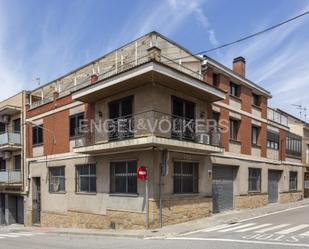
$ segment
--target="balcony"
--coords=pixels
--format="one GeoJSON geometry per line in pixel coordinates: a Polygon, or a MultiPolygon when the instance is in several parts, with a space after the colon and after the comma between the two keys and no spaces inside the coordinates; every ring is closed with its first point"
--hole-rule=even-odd
{"type": "Polygon", "coordinates": [[[22,182],[21,173],[21,171],[0,171],[0,184],[18,184],[22,182]]]}
{"type": "Polygon", "coordinates": [[[1,134],[0,135],[0,150],[2,149],[14,151],[15,150],[17,150],[21,148],[21,135],[20,133],[12,132],[6,132],[1,134]]]}
{"type": "Polygon", "coordinates": [[[221,145],[221,135],[219,131],[215,130],[209,130],[204,119],[189,119],[151,110],[132,115],[127,116],[116,119],[101,121],[91,124],[88,130],[82,132],[82,136],[76,140],[74,152],[81,153],[87,153],[91,154],[127,150],[153,147],[164,148],[176,151],[185,152],[191,151],[204,154],[207,153],[219,153],[223,152],[221,145]]]}

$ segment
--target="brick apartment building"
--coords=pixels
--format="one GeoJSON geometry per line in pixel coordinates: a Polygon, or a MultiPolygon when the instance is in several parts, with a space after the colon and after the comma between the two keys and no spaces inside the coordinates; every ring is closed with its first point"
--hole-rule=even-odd
{"type": "Polygon", "coordinates": [[[282,203],[302,199],[302,185],[303,165],[301,155],[301,137],[291,133],[288,126],[288,117],[268,107],[268,100],[272,94],[245,78],[246,68],[245,59],[241,57],[234,59],[232,70],[206,56],[204,64],[205,81],[226,92],[226,99],[213,103],[212,108],[214,117],[219,120],[229,120],[230,132],[222,134],[222,141],[225,152],[211,157],[213,168],[213,193],[214,211],[221,211],[234,208],[253,208],[263,206],[269,203],[278,202],[282,203]],[[286,145],[286,139],[290,136],[295,136],[299,147],[292,147],[289,151],[286,145]]]}
{"type": "MultiPolygon", "coordinates": [[[[288,116],[288,122],[291,132],[298,135],[298,137],[302,138],[302,160],[305,165],[304,180],[304,196],[305,198],[309,198],[309,124],[298,118],[292,115],[287,113],[282,110],[278,109],[277,111],[283,114],[288,116]]],[[[290,146],[294,145],[293,140],[289,139],[290,146]]]]}
{"type": "Polygon", "coordinates": [[[286,149],[287,137],[292,136],[298,141],[297,135],[290,132],[286,116],[268,107],[267,102],[272,94],[245,78],[245,62],[242,57],[235,59],[232,70],[207,57],[196,56],[158,33],[152,32],[110,53],[31,92],[27,106],[27,156],[30,184],[25,209],[25,225],[39,224],[43,226],[101,228],[145,228],[147,214],[150,227],[158,227],[161,221],[165,224],[172,224],[207,216],[213,213],[235,208],[254,208],[274,202],[284,202],[300,200],[303,196],[303,165],[298,146],[286,149]],[[147,166],[149,178],[149,210],[145,196],[145,182],[137,179],[136,172],[138,166],[147,166]],[[209,128],[208,119],[218,120],[219,126],[209,128]]]}
{"type": "Polygon", "coordinates": [[[25,168],[25,132],[24,128],[25,114],[25,105],[27,96],[27,92],[22,92],[0,102],[0,225],[6,224],[7,225],[15,223],[24,224],[24,203],[26,175],[25,168]]]}

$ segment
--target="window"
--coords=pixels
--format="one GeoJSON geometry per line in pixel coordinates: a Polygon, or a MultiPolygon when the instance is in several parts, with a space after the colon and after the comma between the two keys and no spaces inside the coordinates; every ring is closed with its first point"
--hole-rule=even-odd
{"type": "Polygon", "coordinates": [[[213,114],[213,120],[215,123],[214,124],[216,128],[217,128],[221,127],[219,125],[220,117],[220,113],[218,112],[213,112],[212,116],[213,114]]]}
{"type": "Polygon", "coordinates": [[[7,132],[6,131],[6,125],[4,123],[0,122],[0,134],[3,133],[7,132]]]}
{"type": "Polygon", "coordinates": [[[256,94],[252,93],[252,105],[259,106],[260,106],[260,96],[256,94]]]}
{"type": "Polygon", "coordinates": [[[119,162],[111,162],[110,165],[110,189],[111,193],[119,193],[136,194],[137,192],[137,161],[121,161],[119,162]]]}
{"type": "Polygon", "coordinates": [[[240,123],[240,121],[233,119],[231,119],[230,122],[230,139],[236,141],[238,141],[238,134],[240,123]]]}
{"type": "Polygon", "coordinates": [[[253,168],[249,168],[249,186],[248,191],[251,192],[260,192],[261,190],[261,169],[253,168]]]}
{"type": "Polygon", "coordinates": [[[293,134],[288,134],[286,138],[286,154],[290,156],[301,157],[302,151],[302,138],[297,136],[293,134]]]}
{"type": "Polygon", "coordinates": [[[298,173],[296,172],[291,171],[289,174],[289,190],[292,191],[297,191],[297,179],[298,173]]]}
{"type": "Polygon", "coordinates": [[[43,144],[43,126],[36,126],[32,128],[32,137],[33,145],[38,145],[43,144]]]}
{"type": "Polygon", "coordinates": [[[191,102],[181,99],[177,97],[172,97],[172,137],[178,139],[183,140],[181,139],[188,140],[194,140],[195,138],[195,103],[191,102]]]}
{"type": "Polygon", "coordinates": [[[267,131],[267,146],[269,149],[278,150],[279,150],[279,134],[272,131],[267,131]]]}
{"type": "Polygon", "coordinates": [[[185,193],[197,193],[198,191],[198,163],[186,162],[180,161],[176,161],[178,162],[174,162],[174,193],[178,194],[185,193]]]}
{"type": "Polygon", "coordinates": [[[239,97],[239,86],[236,84],[232,82],[230,82],[230,95],[237,97],[239,97]]]}
{"type": "Polygon", "coordinates": [[[21,169],[21,155],[18,155],[14,156],[15,171],[20,171],[21,169]]]}
{"type": "Polygon", "coordinates": [[[85,165],[77,165],[76,168],[76,192],[86,192],[95,193],[96,191],[96,165],[94,164],[87,164],[85,165]]]}
{"type": "Polygon", "coordinates": [[[109,118],[110,120],[108,124],[109,134],[109,139],[111,140],[129,138],[133,136],[134,135],[133,131],[134,127],[133,112],[133,96],[131,96],[126,98],[109,103],[109,118]]]}
{"type": "Polygon", "coordinates": [[[252,126],[252,145],[258,145],[258,139],[260,131],[260,128],[256,126],[252,126]]]}
{"type": "Polygon", "coordinates": [[[219,74],[214,73],[213,76],[213,84],[215,87],[219,87],[219,74]]]}
{"type": "Polygon", "coordinates": [[[15,134],[16,133],[20,133],[21,129],[21,119],[17,119],[13,121],[13,126],[15,134]]]}
{"type": "Polygon", "coordinates": [[[64,192],[65,190],[65,167],[63,166],[59,167],[55,167],[49,168],[49,192],[54,193],[60,192],[64,192]]]}
{"type": "Polygon", "coordinates": [[[5,160],[1,158],[0,159],[0,171],[6,171],[6,160],[5,160]]]}
{"type": "Polygon", "coordinates": [[[82,134],[81,125],[82,127],[82,122],[84,118],[84,113],[80,113],[72,116],[70,116],[70,137],[77,137],[82,134]]]}

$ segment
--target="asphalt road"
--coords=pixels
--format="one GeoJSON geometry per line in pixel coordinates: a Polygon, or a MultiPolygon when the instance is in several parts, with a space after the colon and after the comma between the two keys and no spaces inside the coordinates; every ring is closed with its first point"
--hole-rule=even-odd
{"type": "Polygon", "coordinates": [[[102,249],[109,248],[118,249],[123,248],[128,249],[169,249],[173,248],[180,249],[238,249],[247,248],[251,249],[270,248],[282,248],[286,249],[293,248],[309,248],[309,207],[302,207],[270,215],[242,221],[234,224],[226,224],[215,227],[206,227],[202,230],[193,232],[175,237],[169,237],[138,239],[111,237],[72,235],[59,235],[46,232],[47,233],[32,232],[34,233],[5,233],[0,231],[0,249],[17,249],[21,248],[28,249],[102,249]]]}

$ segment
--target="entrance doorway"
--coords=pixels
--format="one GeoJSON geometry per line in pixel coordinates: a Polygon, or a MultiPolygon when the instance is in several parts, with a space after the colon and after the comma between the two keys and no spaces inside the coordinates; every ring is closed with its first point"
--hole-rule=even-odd
{"type": "Polygon", "coordinates": [[[268,172],[268,202],[271,203],[276,203],[278,202],[279,192],[279,182],[281,177],[282,171],[270,170],[268,172]]]}
{"type": "Polygon", "coordinates": [[[33,209],[32,207],[33,213],[33,224],[35,224],[40,225],[41,223],[41,178],[39,177],[34,177],[32,182],[33,182],[32,188],[33,204],[33,209]]]}
{"type": "Polygon", "coordinates": [[[234,169],[233,167],[215,166],[213,168],[213,182],[212,186],[213,192],[213,213],[217,213],[233,209],[234,205],[234,194],[233,190],[234,180],[234,169]]]}

